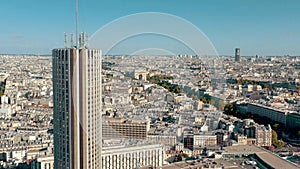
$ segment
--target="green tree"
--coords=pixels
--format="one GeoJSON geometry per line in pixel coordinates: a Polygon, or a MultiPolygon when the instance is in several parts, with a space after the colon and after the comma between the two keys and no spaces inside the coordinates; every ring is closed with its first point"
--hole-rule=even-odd
{"type": "Polygon", "coordinates": [[[275,130],[272,130],[272,144],[276,145],[278,140],[278,136],[275,130]]]}
{"type": "Polygon", "coordinates": [[[184,153],[181,155],[185,158],[188,158],[189,157],[188,154],[184,153]]]}
{"type": "Polygon", "coordinates": [[[174,89],[174,93],[180,93],[181,91],[180,87],[177,85],[176,85],[174,89]]]}
{"type": "Polygon", "coordinates": [[[230,115],[234,114],[234,107],[232,103],[228,104],[227,103],[224,107],[224,111],[226,114],[230,114],[230,115]]]}
{"type": "Polygon", "coordinates": [[[207,99],[203,96],[201,96],[200,100],[204,103],[208,103],[207,99]]]}
{"type": "Polygon", "coordinates": [[[298,130],[297,135],[299,138],[300,136],[300,130],[298,130]]]}
{"type": "Polygon", "coordinates": [[[283,147],[285,144],[286,143],[282,140],[278,140],[278,136],[275,130],[272,130],[272,144],[278,147],[283,147]]]}
{"type": "Polygon", "coordinates": [[[182,156],[181,155],[177,155],[177,161],[182,161],[182,156]]]}
{"type": "Polygon", "coordinates": [[[266,88],[270,89],[270,86],[269,85],[264,83],[262,86],[262,88],[266,88]]]}
{"type": "Polygon", "coordinates": [[[194,100],[198,100],[198,97],[194,94],[192,94],[192,99],[194,100]]]}
{"type": "Polygon", "coordinates": [[[277,143],[277,147],[281,147],[280,148],[284,146],[285,144],[286,143],[282,140],[279,140],[277,143]]]}
{"type": "Polygon", "coordinates": [[[279,124],[278,123],[274,123],[272,127],[275,131],[276,130],[279,128],[279,124]]]}

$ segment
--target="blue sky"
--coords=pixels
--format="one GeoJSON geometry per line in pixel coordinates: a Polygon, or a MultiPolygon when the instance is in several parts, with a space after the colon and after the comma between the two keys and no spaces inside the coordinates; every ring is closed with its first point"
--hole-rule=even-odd
{"type": "MultiPolygon", "coordinates": [[[[92,34],[106,24],[118,18],[131,14],[142,12],[160,12],[172,14],[185,19],[199,28],[211,41],[220,55],[233,55],[235,47],[241,47],[241,55],[284,55],[288,54],[293,55],[300,55],[300,0],[294,0],[226,0],[127,0],[79,0],[79,9],[80,31],[85,31],[92,34]]],[[[0,53],[19,53],[50,54],[52,48],[59,47],[63,47],[63,32],[75,32],[75,0],[3,0],[0,6],[0,53]]],[[[123,45],[129,49],[131,45],[123,45]]],[[[151,45],[149,41],[149,49],[151,45]]],[[[155,43],[155,40],[150,41],[155,43]]]]}

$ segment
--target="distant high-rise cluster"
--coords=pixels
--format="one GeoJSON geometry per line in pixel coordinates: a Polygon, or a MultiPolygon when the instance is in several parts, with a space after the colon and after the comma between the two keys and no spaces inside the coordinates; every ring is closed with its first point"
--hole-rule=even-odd
{"type": "Polygon", "coordinates": [[[84,35],[82,33],[79,47],[64,48],[58,49],[53,49],[52,53],[53,71],[53,80],[54,122],[54,168],[57,169],[93,169],[100,168],[101,164],[101,114],[100,110],[101,102],[101,50],[87,48],[84,42],[84,35]]]}
{"type": "Polygon", "coordinates": [[[240,62],[241,60],[240,52],[240,48],[236,48],[235,51],[235,62],[240,62]]]}

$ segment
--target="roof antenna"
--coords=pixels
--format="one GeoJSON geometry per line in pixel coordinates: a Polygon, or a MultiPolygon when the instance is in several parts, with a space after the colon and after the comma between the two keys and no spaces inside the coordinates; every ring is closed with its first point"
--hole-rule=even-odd
{"type": "Polygon", "coordinates": [[[65,31],[64,36],[64,45],[66,49],[67,47],[67,33],[65,31]]]}
{"type": "Polygon", "coordinates": [[[76,48],[78,48],[78,0],[76,0],[76,48]]]}
{"type": "Polygon", "coordinates": [[[79,35],[79,39],[77,48],[81,48],[82,44],[81,41],[82,43],[82,37],[80,33],[79,35]]]}
{"type": "Polygon", "coordinates": [[[70,38],[71,48],[74,48],[74,36],[72,32],[70,35],[70,38]]]}
{"type": "Polygon", "coordinates": [[[89,42],[89,38],[88,33],[85,33],[85,47],[88,48],[89,42]]]}
{"type": "Polygon", "coordinates": [[[81,47],[84,48],[85,46],[85,33],[83,31],[81,34],[81,41],[82,39],[81,43],[81,47]]]}

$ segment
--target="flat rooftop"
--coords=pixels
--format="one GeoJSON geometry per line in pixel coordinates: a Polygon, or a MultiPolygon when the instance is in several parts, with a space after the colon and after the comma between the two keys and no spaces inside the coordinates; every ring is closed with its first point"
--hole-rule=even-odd
{"type": "Polygon", "coordinates": [[[223,154],[251,154],[263,152],[267,152],[265,150],[261,149],[256,146],[250,145],[244,145],[242,146],[238,145],[236,146],[232,146],[224,147],[224,151],[223,154]]]}
{"type": "Polygon", "coordinates": [[[223,148],[225,149],[225,150],[223,154],[254,154],[254,153],[263,161],[271,166],[276,169],[299,169],[300,167],[291,163],[292,162],[287,161],[276,155],[261,148],[251,145],[245,145],[243,146],[232,146],[223,148]]]}
{"type": "MultiPolygon", "coordinates": [[[[254,164],[246,164],[247,159],[245,158],[220,159],[216,159],[206,158],[208,159],[196,160],[184,161],[171,164],[160,167],[157,168],[162,169],[185,169],[183,168],[190,169],[195,169],[200,167],[205,168],[219,168],[242,169],[249,169],[258,168],[258,166],[254,164]]],[[[256,154],[259,158],[269,165],[275,169],[299,169],[300,167],[297,166],[289,162],[274,154],[256,146],[250,145],[246,145],[242,146],[235,146],[225,147],[225,152],[224,150],[223,154],[242,155],[256,154]]],[[[145,168],[145,169],[148,167],[142,167],[142,169],[145,168]]]]}
{"type": "Polygon", "coordinates": [[[219,169],[223,167],[225,169],[252,169],[257,166],[255,165],[248,165],[244,163],[245,159],[235,159],[231,160],[221,159],[206,159],[203,161],[199,161],[195,160],[189,161],[184,161],[175,163],[168,165],[167,165],[160,167],[157,168],[161,169],[190,169],[209,168],[219,168],[219,169]]]}
{"type": "Polygon", "coordinates": [[[265,152],[261,153],[257,153],[256,155],[265,162],[267,163],[276,169],[285,169],[283,168],[290,169],[299,169],[300,167],[292,164],[289,162],[271,153],[265,152]]]}

